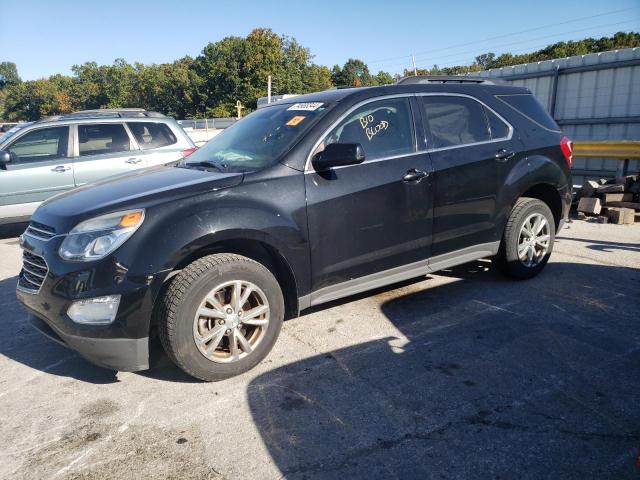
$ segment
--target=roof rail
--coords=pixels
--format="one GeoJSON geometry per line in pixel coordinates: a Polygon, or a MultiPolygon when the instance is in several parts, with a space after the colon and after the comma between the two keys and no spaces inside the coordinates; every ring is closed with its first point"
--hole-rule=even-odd
{"type": "Polygon", "coordinates": [[[145,109],[137,108],[120,108],[118,109],[99,109],[87,110],[47,117],[40,120],[38,122],[80,119],[101,118],[137,118],[141,117],[156,118],[163,118],[166,116],[158,112],[146,111],[145,109]]]}
{"type": "Polygon", "coordinates": [[[443,83],[460,83],[483,84],[490,84],[503,83],[503,82],[483,77],[458,76],[432,75],[416,75],[402,78],[395,84],[420,84],[443,83]]]}

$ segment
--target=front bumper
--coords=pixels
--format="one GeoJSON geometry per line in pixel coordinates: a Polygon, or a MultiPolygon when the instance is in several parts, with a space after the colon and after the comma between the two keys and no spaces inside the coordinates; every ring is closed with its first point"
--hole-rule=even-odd
{"type": "Polygon", "coordinates": [[[21,245],[25,251],[43,258],[47,265],[47,272],[40,288],[33,291],[27,291],[19,286],[16,291],[17,298],[28,311],[31,323],[42,333],[69,348],[76,351],[93,363],[102,367],[122,371],[137,371],[149,368],[149,340],[154,299],[165,276],[163,273],[151,274],[135,272],[134,261],[125,249],[121,249],[111,256],[97,262],[77,263],[66,262],[60,259],[57,252],[62,239],[57,237],[42,241],[23,234],[21,245]],[[117,314],[113,323],[106,325],[86,325],[73,322],[67,312],[73,301],[116,294],[122,295],[117,314]]]}
{"type": "Polygon", "coordinates": [[[93,338],[69,335],[57,330],[45,320],[31,313],[28,318],[31,325],[41,333],[56,342],[77,352],[92,363],[98,366],[119,371],[134,371],[145,370],[149,368],[149,341],[148,337],[138,339],[116,338],[93,338]]]}

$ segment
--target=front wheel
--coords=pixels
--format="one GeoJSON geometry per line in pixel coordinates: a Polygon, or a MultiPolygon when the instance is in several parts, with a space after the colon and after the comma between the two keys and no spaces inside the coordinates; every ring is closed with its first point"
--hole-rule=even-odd
{"type": "Polygon", "coordinates": [[[175,364],[191,376],[207,381],[217,381],[237,375],[252,368],[270,352],[280,332],[284,315],[284,304],[282,292],[276,279],[266,267],[246,257],[232,254],[217,254],[204,257],[190,264],[174,278],[161,299],[158,311],[158,330],[164,349],[175,364]]]}
{"type": "Polygon", "coordinates": [[[547,204],[537,199],[524,197],[517,200],[508,220],[498,254],[496,258],[496,264],[503,273],[514,278],[523,279],[532,278],[542,270],[548,261],[553,248],[555,236],[555,223],[553,215],[547,204]]]}

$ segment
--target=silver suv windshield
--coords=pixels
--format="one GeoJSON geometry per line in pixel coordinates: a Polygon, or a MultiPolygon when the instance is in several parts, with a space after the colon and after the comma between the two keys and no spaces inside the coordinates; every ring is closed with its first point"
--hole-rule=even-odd
{"type": "Polygon", "coordinates": [[[215,137],[177,166],[184,167],[211,167],[219,170],[246,171],[262,169],[274,163],[283,155],[316,123],[331,109],[331,105],[320,102],[301,103],[274,105],[256,110],[215,137]]]}

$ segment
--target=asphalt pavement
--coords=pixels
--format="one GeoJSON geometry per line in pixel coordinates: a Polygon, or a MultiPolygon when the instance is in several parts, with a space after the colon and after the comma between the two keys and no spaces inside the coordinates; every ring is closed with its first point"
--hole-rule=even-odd
{"type": "Polygon", "coordinates": [[[485,260],[323,306],[287,322],[271,356],[249,373],[220,383],[194,381],[161,357],[157,368],[140,373],[116,373],[96,367],[32,330],[13,292],[21,264],[16,229],[0,231],[0,479],[234,478],[243,479],[415,478],[622,479],[640,477],[640,225],[602,225],[576,220],[560,232],[550,263],[541,275],[530,281],[509,281],[493,271],[485,260]]]}

